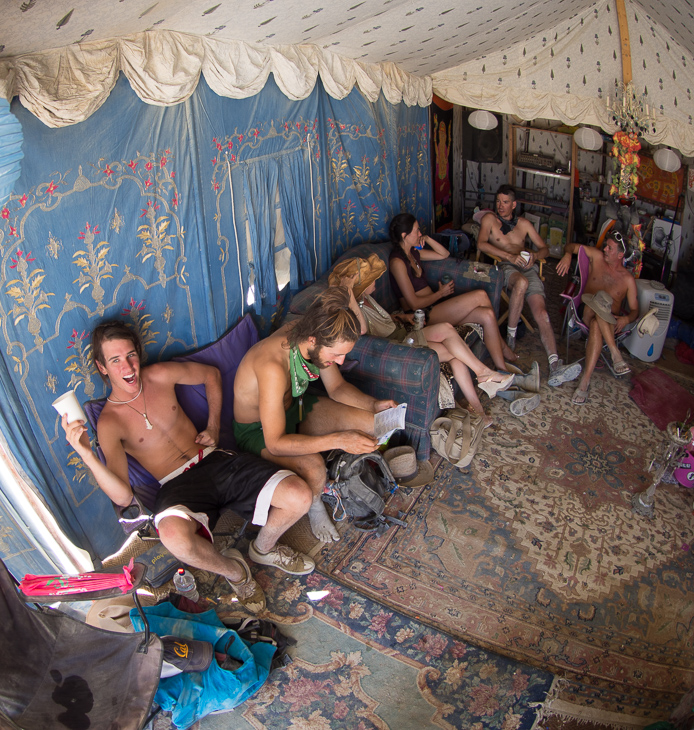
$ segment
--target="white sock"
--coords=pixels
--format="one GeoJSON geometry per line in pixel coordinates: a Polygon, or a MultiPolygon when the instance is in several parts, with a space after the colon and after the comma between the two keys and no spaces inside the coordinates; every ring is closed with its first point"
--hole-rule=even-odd
{"type": "Polygon", "coordinates": [[[548,356],[548,360],[550,367],[555,363],[557,362],[559,358],[557,354],[553,354],[548,356]]]}
{"type": "Polygon", "coordinates": [[[507,327],[507,335],[516,338],[517,326],[515,327],[507,327]]]}

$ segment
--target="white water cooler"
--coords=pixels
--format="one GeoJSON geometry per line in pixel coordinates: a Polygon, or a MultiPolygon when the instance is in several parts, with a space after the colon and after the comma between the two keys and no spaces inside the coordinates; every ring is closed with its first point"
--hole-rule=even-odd
{"type": "Polygon", "coordinates": [[[658,309],[655,315],[659,323],[655,335],[640,335],[636,327],[624,341],[625,347],[632,355],[645,362],[653,362],[660,358],[668,329],[674,304],[674,296],[660,281],[636,280],[638,298],[639,314],[642,318],[652,308],[658,309]]]}

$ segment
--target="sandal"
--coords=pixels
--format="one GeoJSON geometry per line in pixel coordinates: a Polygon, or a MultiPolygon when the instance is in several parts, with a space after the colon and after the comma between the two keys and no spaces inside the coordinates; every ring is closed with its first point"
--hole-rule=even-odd
{"type": "Polygon", "coordinates": [[[242,566],[245,576],[243,580],[235,582],[228,578],[225,578],[230,587],[237,597],[239,602],[252,613],[258,613],[264,610],[266,606],[265,596],[261,588],[253,578],[249,567],[238,550],[233,548],[227,548],[220,551],[223,556],[235,561],[242,566]]]}
{"type": "Polygon", "coordinates": [[[487,394],[491,400],[499,391],[503,391],[509,388],[513,383],[515,376],[513,373],[506,376],[499,382],[492,381],[488,378],[492,378],[498,373],[494,373],[489,376],[485,376],[489,379],[482,382],[478,379],[477,386],[487,394]]]}
{"type": "Polygon", "coordinates": [[[631,372],[631,369],[627,363],[623,360],[615,361],[613,359],[613,369],[617,377],[625,375],[631,372]]]}
{"type": "Polygon", "coordinates": [[[571,401],[575,405],[585,405],[587,401],[588,395],[588,390],[581,390],[579,386],[575,391],[571,401]]]}

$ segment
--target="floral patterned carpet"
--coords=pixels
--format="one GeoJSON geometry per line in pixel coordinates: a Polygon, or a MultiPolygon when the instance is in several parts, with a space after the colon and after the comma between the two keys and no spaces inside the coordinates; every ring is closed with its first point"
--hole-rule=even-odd
{"type": "MultiPolygon", "coordinates": [[[[298,578],[265,568],[254,572],[266,593],[269,611],[264,617],[276,622],[283,634],[295,637],[297,644],[290,651],[294,661],[283,669],[276,670],[257,694],[230,713],[207,716],[192,726],[193,730],[286,730],[418,730],[426,728],[464,728],[468,730],[530,730],[536,718],[536,706],[544,700],[553,680],[551,675],[469,645],[411,618],[389,609],[317,573],[298,578]]],[[[248,617],[237,609],[225,584],[210,573],[195,571],[202,595],[215,596],[216,612],[221,617],[248,617]]],[[[170,730],[170,713],[162,713],[152,722],[151,730],[170,730]]]]}
{"type": "MultiPolygon", "coordinates": [[[[452,635],[562,676],[561,700],[586,707],[645,718],[664,719],[694,682],[694,585],[692,492],[677,485],[661,483],[656,492],[655,519],[649,520],[633,512],[630,498],[650,485],[649,463],[663,442],[663,435],[629,398],[630,378],[616,379],[605,369],[593,375],[588,403],[580,408],[570,403],[576,382],[556,388],[542,387],[541,406],[521,419],[512,416],[507,403],[498,397],[488,404],[494,418],[469,469],[460,471],[445,462],[437,468],[435,483],[416,490],[401,490],[391,508],[408,512],[408,525],[376,539],[349,533],[343,543],[323,549],[318,570],[359,592],[452,635]]],[[[525,365],[538,358],[544,378],[548,368],[536,335],[527,335],[517,348],[525,365]]],[[[672,375],[687,390],[694,392],[694,380],[672,375]]],[[[635,372],[649,366],[627,357],[635,372]]],[[[574,358],[582,355],[582,345],[576,344],[574,358]]]]}

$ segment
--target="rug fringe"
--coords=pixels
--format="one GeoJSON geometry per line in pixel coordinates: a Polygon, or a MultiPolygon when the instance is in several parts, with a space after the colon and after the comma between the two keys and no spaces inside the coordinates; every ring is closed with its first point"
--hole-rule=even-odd
{"type": "Polygon", "coordinates": [[[565,719],[571,719],[580,724],[598,723],[613,730],[633,730],[646,727],[656,721],[652,718],[641,718],[578,705],[559,699],[559,693],[562,687],[569,683],[562,678],[555,676],[543,703],[530,703],[531,707],[537,708],[537,715],[531,730],[543,730],[542,723],[552,717],[559,717],[565,719]]]}

